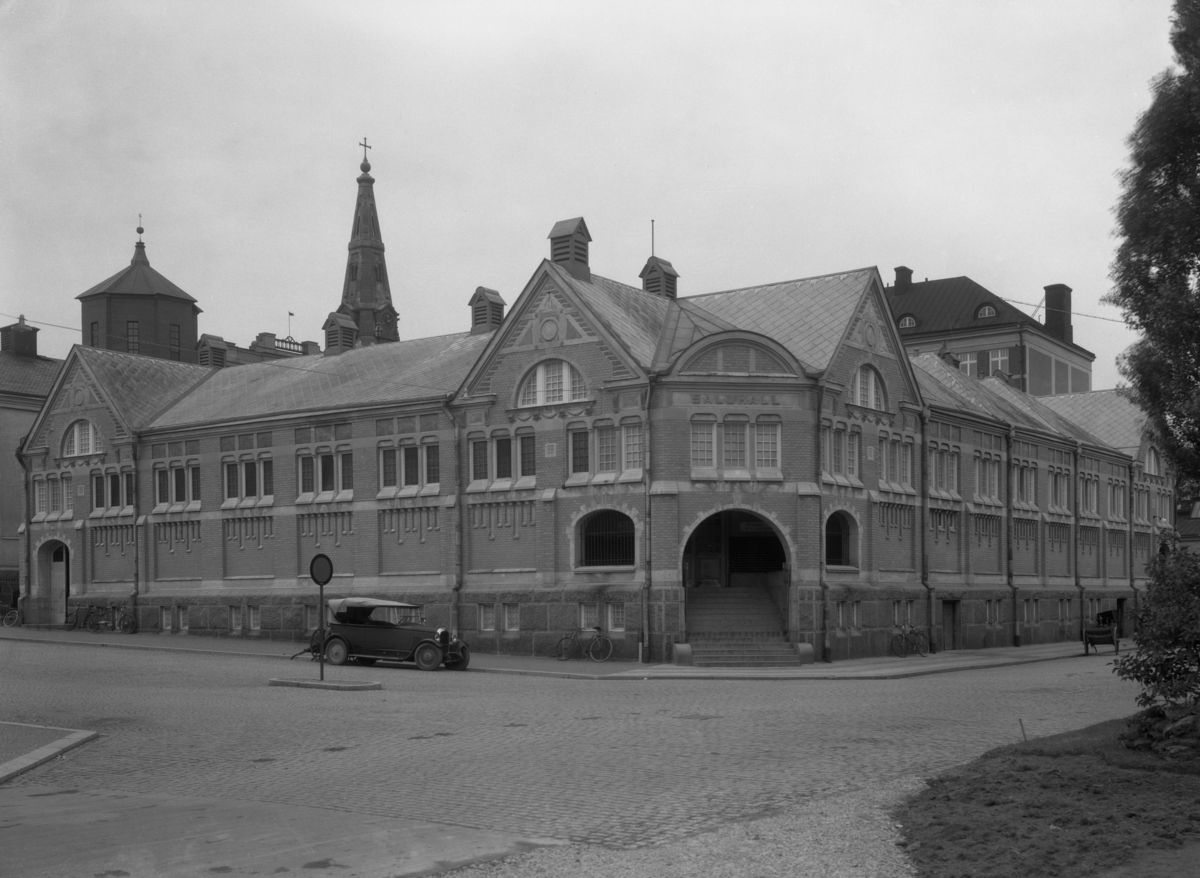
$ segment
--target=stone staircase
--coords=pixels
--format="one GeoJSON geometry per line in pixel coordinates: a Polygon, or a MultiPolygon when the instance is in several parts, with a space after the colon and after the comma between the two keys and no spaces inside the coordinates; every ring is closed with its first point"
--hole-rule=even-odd
{"type": "Polygon", "coordinates": [[[686,619],[688,642],[691,647],[692,666],[737,668],[798,666],[802,663],[794,645],[786,641],[783,618],[766,588],[748,588],[709,588],[689,589],[686,598],[686,619]]]}

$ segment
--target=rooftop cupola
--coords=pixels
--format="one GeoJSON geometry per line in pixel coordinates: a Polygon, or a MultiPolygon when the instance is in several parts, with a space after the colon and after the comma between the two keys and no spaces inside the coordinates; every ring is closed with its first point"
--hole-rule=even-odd
{"type": "Polygon", "coordinates": [[[592,240],[582,216],[571,219],[563,220],[556,223],[548,236],[551,242],[551,261],[561,265],[574,277],[590,282],[591,276],[589,265],[588,244],[592,240]]]}
{"type": "Polygon", "coordinates": [[[7,351],[17,356],[37,357],[37,338],[38,328],[28,325],[22,313],[16,323],[0,328],[0,350],[7,351]]]}
{"type": "Polygon", "coordinates": [[[912,287],[912,269],[905,266],[899,266],[894,269],[895,273],[894,295],[902,295],[910,292],[912,287]]]}
{"type": "Polygon", "coordinates": [[[1044,325],[1047,332],[1057,338],[1068,343],[1073,343],[1072,310],[1072,288],[1064,284],[1053,284],[1044,287],[1046,312],[1044,325]]]}
{"type": "Polygon", "coordinates": [[[651,256],[639,275],[643,282],[643,291],[675,299],[677,295],[677,280],[679,276],[670,262],[656,256],[651,256]]]}
{"type": "Polygon", "coordinates": [[[472,335],[494,331],[499,328],[503,321],[506,302],[497,291],[480,286],[476,290],[469,303],[472,320],[470,331],[472,335]]]}

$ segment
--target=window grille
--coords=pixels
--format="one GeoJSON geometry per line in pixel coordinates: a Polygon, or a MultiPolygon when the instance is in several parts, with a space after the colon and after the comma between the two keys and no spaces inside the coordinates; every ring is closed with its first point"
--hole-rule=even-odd
{"type": "Polygon", "coordinates": [[[439,446],[434,444],[424,446],[426,458],[426,484],[436,484],[440,482],[440,471],[439,446]]]}
{"type": "Polygon", "coordinates": [[[723,424],[724,458],[724,467],[728,469],[747,469],[746,448],[746,436],[747,424],[734,422],[723,424]]]}
{"type": "Polygon", "coordinates": [[[571,433],[571,473],[585,473],[589,471],[588,433],[584,430],[571,433]]]}
{"type": "MultiPolygon", "coordinates": [[[[231,631],[237,631],[242,629],[242,615],[240,606],[231,605],[229,608],[229,627],[231,631]]],[[[316,627],[314,624],[308,627],[316,627]]]]}
{"type": "Polygon", "coordinates": [[[520,630],[520,622],[519,605],[514,603],[508,603],[503,605],[503,619],[505,631],[516,631],[520,630]]]}
{"type": "Polygon", "coordinates": [[[520,476],[525,477],[536,475],[536,437],[532,435],[523,435],[519,437],[520,457],[520,476]]]}
{"type": "Polygon", "coordinates": [[[615,427],[604,427],[596,429],[597,449],[597,472],[611,472],[618,469],[618,454],[617,431],[615,427]]]}
{"type": "MultiPolygon", "coordinates": [[[[755,449],[756,465],[757,469],[770,468],[774,469],[779,467],[779,429],[777,425],[759,424],[756,427],[756,445],[755,449]]],[[[857,433],[851,440],[856,457],[857,449],[857,433]]],[[[856,475],[856,470],[849,474],[856,475]]]]}
{"type": "Polygon", "coordinates": [[[691,459],[693,468],[714,468],[714,432],[715,424],[710,422],[693,422],[691,426],[691,459]]]}
{"type": "Polygon", "coordinates": [[[478,606],[479,614],[479,631],[494,631],[496,627],[495,620],[495,604],[481,604],[478,606]]]}
{"type": "Polygon", "coordinates": [[[598,605],[593,602],[585,602],[579,604],[580,614],[580,627],[587,629],[593,628],[599,626],[599,618],[598,605]]]}
{"type": "Polygon", "coordinates": [[[625,631],[625,606],[623,602],[615,602],[607,604],[607,629],[610,631],[625,631]]]}
{"type": "Polygon", "coordinates": [[[614,510],[604,510],[587,517],[581,528],[581,566],[632,566],[635,562],[635,528],[631,518],[614,510]]]}
{"type": "Polygon", "coordinates": [[[481,440],[472,442],[472,481],[484,481],[488,479],[488,443],[484,440],[481,440]]]}

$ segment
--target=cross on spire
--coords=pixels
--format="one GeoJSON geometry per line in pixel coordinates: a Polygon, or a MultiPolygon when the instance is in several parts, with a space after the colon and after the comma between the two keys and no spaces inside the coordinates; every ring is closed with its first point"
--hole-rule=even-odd
{"type": "Polygon", "coordinates": [[[364,139],[359,145],[364,148],[364,162],[367,161],[367,150],[371,148],[367,143],[367,139],[364,135],[364,139]]]}

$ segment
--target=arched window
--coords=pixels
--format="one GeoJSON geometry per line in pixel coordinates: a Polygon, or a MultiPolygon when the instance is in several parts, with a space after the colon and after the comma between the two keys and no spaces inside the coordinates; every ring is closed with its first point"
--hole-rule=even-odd
{"type": "Polygon", "coordinates": [[[88,455],[99,452],[101,447],[100,436],[88,420],[80,420],[73,423],[67,430],[63,439],[62,453],[64,457],[88,455]]]}
{"type": "Polygon", "coordinates": [[[996,317],[996,309],[991,305],[982,305],[977,312],[977,318],[981,319],[983,318],[996,317]]]}
{"type": "Polygon", "coordinates": [[[587,390],[581,375],[572,365],[560,360],[550,360],[539,364],[535,369],[530,372],[521,388],[518,403],[521,407],[554,404],[587,398],[587,390]]]}
{"type": "Polygon", "coordinates": [[[885,409],[885,398],[883,384],[878,374],[872,367],[864,365],[859,369],[851,391],[851,401],[855,404],[863,407],[881,411],[885,409]]]}
{"type": "Polygon", "coordinates": [[[585,518],[580,526],[580,566],[633,566],[635,562],[635,525],[627,515],[614,510],[601,510],[585,518]]]}
{"type": "Polygon", "coordinates": [[[1150,447],[1147,452],[1145,470],[1148,475],[1153,475],[1157,476],[1161,475],[1161,462],[1159,454],[1155,447],[1150,447]]]}
{"type": "Polygon", "coordinates": [[[915,328],[916,324],[915,318],[910,315],[907,315],[900,318],[899,323],[899,328],[904,329],[915,328]]]}
{"type": "Polygon", "coordinates": [[[827,519],[825,531],[825,545],[826,564],[830,566],[855,566],[855,529],[853,521],[845,512],[835,512],[827,519]]]}

